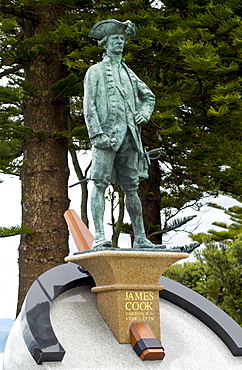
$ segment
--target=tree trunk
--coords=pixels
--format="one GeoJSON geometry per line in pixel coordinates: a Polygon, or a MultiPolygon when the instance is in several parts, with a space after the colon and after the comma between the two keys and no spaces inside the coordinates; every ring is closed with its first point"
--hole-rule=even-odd
{"type": "MultiPolygon", "coordinates": [[[[26,81],[30,82],[35,85],[39,92],[33,97],[25,97],[23,101],[24,121],[25,126],[31,128],[35,133],[40,131],[43,135],[26,135],[23,141],[24,157],[24,166],[21,171],[22,189],[22,224],[36,230],[32,235],[22,235],[19,250],[19,292],[17,313],[21,310],[22,303],[29,288],[36,278],[47,270],[64,262],[64,258],[68,253],[68,230],[63,215],[69,206],[68,193],[68,182],[69,172],[67,158],[68,144],[66,139],[58,137],[54,132],[67,131],[68,101],[55,101],[51,94],[51,85],[66,77],[66,71],[61,62],[62,46],[56,42],[45,45],[49,50],[49,54],[40,54],[34,59],[25,60],[23,65],[26,81]]],[[[63,7],[55,4],[50,6],[36,6],[35,10],[39,18],[39,22],[25,19],[21,24],[26,39],[40,34],[45,29],[49,31],[53,26],[58,17],[63,11],[63,7]]]]}
{"type": "MultiPolygon", "coordinates": [[[[141,182],[139,188],[138,192],[142,203],[144,224],[148,238],[153,232],[161,229],[160,206],[160,171],[159,164],[158,160],[152,160],[151,165],[149,169],[149,178],[141,182]]],[[[153,236],[151,241],[154,243],[162,243],[162,234],[153,236]]]]}

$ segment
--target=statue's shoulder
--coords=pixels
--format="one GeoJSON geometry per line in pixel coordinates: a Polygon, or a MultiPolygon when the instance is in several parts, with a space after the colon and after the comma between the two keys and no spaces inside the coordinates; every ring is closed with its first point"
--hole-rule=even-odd
{"type": "Polygon", "coordinates": [[[92,76],[92,77],[97,76],[99,75],[102,69],[102,66],[103,62],[99,62],[95,64],[88,68],[87,72],[86,73],[86,78],[92,76]]]}
{"type": "Polygon", "coordinates": [[[95,64],[94,64],[88,68],[88,71],[97,71],[101,69],[103,64],[103,61],[99,62],[95,64]]]}

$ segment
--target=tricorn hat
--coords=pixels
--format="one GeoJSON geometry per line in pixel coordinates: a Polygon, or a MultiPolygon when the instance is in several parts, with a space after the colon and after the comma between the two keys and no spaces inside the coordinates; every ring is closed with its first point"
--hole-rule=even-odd
{"type": "Polygon", "coordinates": [[[129,20],[122,22],[119,21],[114,19],[109,19],[100,22],[94,25],[89,33],[89,37],[101,40],[103,37],[115,34],[123,34],[126,38],[130,37],[134,37],[136,33],[135,29],[135,25],[129,20]]]}

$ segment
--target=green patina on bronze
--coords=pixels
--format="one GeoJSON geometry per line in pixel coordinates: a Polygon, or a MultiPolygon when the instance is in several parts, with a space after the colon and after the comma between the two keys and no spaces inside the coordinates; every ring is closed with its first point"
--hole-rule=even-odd
{"type": "Polygon", "coordinates": [[[129,69],[122,58],[122,53],[128,37],[135,36],[135,25],[129,21],[121,22],[112,19],[102,21],[93,26],[89,36],[98,40],[99,45],[104,46],[105,52],[102,61],[89,68],[86,74],[84,84],[84,114],[87,127],[92,146],[92,158],[91,179],[95,182],[91,198],[91,208],[95,229],[95,238],[93,249],[97,249],[105,247],[111,247],[111,243],[105,239],[103,219],[105,206],[105,191],[110,181],[120,184],[126,194],[126,207],[131,219],[134,231],[134,248],[161,248],[161,245],[155,245],[146,238],[143,222],[141,203],[137,193],[139,181],[148,177],[148,159],[141,142],[141,125],[148,121],[153,111],[155,103],[155,96],[146,84],[137,77],[133,71],[129,69]]]}

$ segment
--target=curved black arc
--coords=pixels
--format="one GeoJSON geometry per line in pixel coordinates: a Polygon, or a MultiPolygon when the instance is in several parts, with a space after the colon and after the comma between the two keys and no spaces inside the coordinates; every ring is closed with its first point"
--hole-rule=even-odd
{"type": "Polygon", "coordinates": [[[86,285],[94,285],[93,279],[89,273],[76,264],[68,263],[56,267],[49,270],[37,278],[30,288],[26,296],[20,315],[22,332],[27,347],[37,364],[41,364],[43,362],[61,361],[65,355],[65,351],[59,342],[53,330],[50,319],[50,307],[53,300],[62,293],[77,286],[86,285]]]}
{"type": "Polygon", "coordinates": [[[168,278],[162,276],[158,283],[164,285],[164,289],[159,292],[160,297],[180,307],[199,319],[213,331],[226,345],[234,356],[242,356],[242,329],[234,320],[218,307],[208,300],[197,293],[179,283],[176,282],[168,278]]]}

